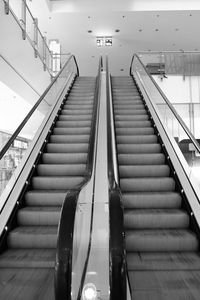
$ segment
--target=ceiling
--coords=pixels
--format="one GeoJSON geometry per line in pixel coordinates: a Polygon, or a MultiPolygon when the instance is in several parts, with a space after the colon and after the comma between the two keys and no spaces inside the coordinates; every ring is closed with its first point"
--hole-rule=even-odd
{"type": "Polygon", "coordinates": [[[165,50],[190,50],[195,51],[200,50],[200,27],[198,26],[200,18],[200,1],[193,0],[189,1],[182,0],[159,0],[108,0],[75,0],[71,1],[67,0],[33,0],[28,3],[34,16],[38,17],[40,30],[50,39],[59,39],[64,53],[72,53],[76,55],[81,74],[87,75],[96,74],[98,59],[101,54],[108,54],[110,62],[111,72],[114,74],[123,75],[128,74],[132,53],[140,51],[165,50]],[[113,43],[112,47],[96,47],[96,36],[113,36],[113,43]],[[188,9],[188,2],[190,3],[191,9],[188,9]],[[156,7],[160,10],[151,10],[156,7]]]}

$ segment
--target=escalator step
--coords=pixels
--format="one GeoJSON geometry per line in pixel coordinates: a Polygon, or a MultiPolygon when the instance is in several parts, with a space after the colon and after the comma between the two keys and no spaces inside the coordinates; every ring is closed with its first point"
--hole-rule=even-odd
{"type": "Polygon", "coordinates": [[[131,118],[130,119],[131,122],[128,122],[124,120],[124,123],[121,116],[120,118],[117,118],[118,121],[116,121],[116,128],[118,131],[118,128],[142,128],[151,127],[151,122],[149,121],[144,121],[146,120],[141,121],[131,121],[131,118]]]}
{"type": "Polygon", "coordinates": [[[169,166],[165,165],[134,165],[136,166],[128,165],[121,165],[120,164],[119,169],[120,178],[128,178],[147,177],[165,177],[169,176],[170,172],[170,170],[169,166]]]}
{"type": "Polygon", "coordinates": [[[118,157],[118,161],[120,165],[154,165],[152,164],[159,165],[163,165],[165,162],[165,157],[163,153],[153,153],[149,154],[119,154],[118,157]]]}
{"type": "Polygon", "coordinates": [[[46,164],[85,164],[87,159],[87,153],[44,153],[42,156],[42,162],[46,164]]]}
{"type": "Polygon", "coordinates": [[[56,247],[57,237],[57,226],[21,226],[16,228],[9,233],[7,243],[8,241],[8,247],[13,248],[22,249],[43,248],[47,249],[47,248],[51,249],[56,247]]]}
{"type": "Polygon", "coordinates": [[[147,114],[142,114],[144,115],[116,115],[115,118],[116,121],[115,122],[116,127],[120,126],[123,127],[123,126],[130,127],[128,126],[132,127],[134,126],[134,122],[137,121],[148,121],[149,118],[147,114]]]}
{"type": "Polygon", "coordinates": [[[118,137],[122,135],[124,136],[125,135],[150,135],[154,134],[154,129],[152,127],[136,128],[118,128],[120,127],[116,128],[116,133],[118,137]]]}
{"type": "Polygon", "coordinates": [[[145,109],[144,104],[142,103],[134,103],[134,102],[131,104],[115,104],[114,109],[114,111],[118,111],[123,112],[124,110],[126,111],[130,110],[132,111],[137,110],[141,110],[145,109]]]}
{"type": "Polygon", "coordinates": [[[86,100],[82,101],[78,99],[77,100],[73,99],[75,100],[69,100],[69,97],[66,102],[66,105],[71,105],[79,107],[84,105],[93,107],[93,100],[86,100]]]}
{"type": "Polygon", "coordinates": [[[77,106],[77,104],[72,104],[67,101],[65,105],[62,107],[65,109],[69,109],[78,110],[76,109],[81,110],[79,109],[84,110],[91,110],[93,108],[93,104],[89,104],[81,103],[80,105],[80,102],[77,106]]]}
{"type": "Polygon", "coordinates": [[[91,110],[84,110],[78,109],[80,110],[68,109],[64,109],[61,111],[61,115],[85,115],[89,116],[93,114],[91,113],[94,112],[90,109],[91,110]]]}
{"type": "Polygon", "coordinates": [[[140,136],[142,135],[136,136],[137,135],[133,136],[125,135],[123,136],[117,136],[116,139],[118,144],[146,144],[151,143],[149,144],[156,143],[157,141],[157,136],[155,135],[146,135],[140,136]]]}
{"type": "Polygon", "coordinates": [[[77,144],[79,143],[71,144],[48,143],[47,146],[47,150],[45,150],[49,153],[87,153],[88,149],[88,145],[89,144],[85,143],[77,144]]]}
{"type": "Polygon", "coordinates": [[[126,231],[126,247],[128,252],[134,252],[138,251],[147,252],[168,252],[183,251],[181,252],[188,251],[198,251],[199,243],[196,235],[192,232],[188,230],[176,229],[168,229],[170,230],[162,229],[158,230],[134,230],[126,231]]]}
{"type": "Polygon", "coordinates": [[[159,153],[161,152],[161,148],[160,144],[156,143],[150,144],[151,143],[147,144],[118,144],[118,153],[121,154],[136,154],[149,153],[147,154],[155,153],[159,153]]]}
{"type": "Polygon", "coordinates": [[[10,249],[1,254],[0,259],[0,268],[54,268],[55,262],[55,257],[56,253],[55,249],[10,249]]]}
{"type": "Polygon", "coordinates": [[[138,209],[132,210],[126,209],[124,215],[124,223],[127,230],[130,229],[167,229],[174,228],[176,229],[181,228],[183,229],[188,227],[189,225],[189,217],[186,212],[182,211],[183,210],[171,209],[138,209]]]}
{"type": "Polygon", "coordinates": [[[85,174],[86,168],[86,164],[45,164],[41,164],[37,166],[37,175],[42,176],[84,176],[85,174]]]}
{"type": "Polygon", "coordinates": [[[73,127],[78,128],[76,127],[81,128],[90,127],[91,125],[90,117],[86,115],[82,115],[82,116],[81,120],[77,119],[76,115],[75,117],[74,115],[72,120],[68,117],[72,117],[72,116],[66,116],[62,115],[59,117],[59,121],[56,122],[56,126],[58,127],[62,127],[67,128],[67,127],[71,128],[73,127]]]}
{"type": "Polygon", "coordinates": [[[175,252],[167,253],[169,252],[164,253],[160,252],[140,252],[139,254],[137,253],[128,253],[127,256],[128,268],[135,271],[139,270],[143,271],[156,270],[161,271],[159,270],[165,271],[169,270],[174,271],[180,270],[192,272],[194,270],[199,270],[200,268],[200,253],[198,252],[175,252]]]}
{"type": "Polygon", "coordinates": [[[88,143],[89,141],[89,135],[73,135],[75,136],[71,135],[69,136],[55,135],[54,134],[50,136],[50,142],[55,143],[79,143],[77,144],[82,143],[88,143]]]}
{"type": "Polygon", "coordinates": [[[67,128],[55,127],[53,131],[54,134],[57,135],[77,135],[75,134],[80,135],[89,135],[89,134],[91,130],[92,129],[88,127],[78,128],[72,127],[74,128],[67,128]]]}
{"type": "Polygon", "coordinates": [[[61,206],[63,203],[65,199],[67,192],[67,188],[66,191],[54,190],[55,191],[49,190],[34,190],[28,191],[25,195],[25,203],[29,206],[61,206]]]}
{"type": "Polygon", "coordinates": [[[180,208],[181,206],[182,199],[179,193],[173,192],[169,192],[164,191],[166,192],[142,192],[136,193],[138,192],[130,193],[123,193],[123,199],[124,207],[126,208],[133,209],[160,208],[180,208]]]}
{"type": "Polygon", "coordinates": [[[17,218],[18,225],[27,226],[58,226],[61,210],[61,206],[59,207],[43,207],[39,206],[41,207],[26,207],[22,209],[19,210],[17,218]]]}
{"type": "Polygon", "coordinates": [[[174,191],[175,189],[175,182],[173,178],[169,177],[155,178],[150,178],[146,177],[144,178],[130,178],[120,179],[120,184],[122,192],[133,192],[131,191],[138,192],[156,192],[170,191],[174,191]]]}
{"type": "Polygon", "coordinates": [[[32,178],[32,185],[33,189],[46,190],[44,189],[51,190],[64,190],[69,189],[67,190],[73,189],[78,186],[82,182],[84,177],[78,176],[71,177],[69,176],[56,176],[46,177],[38,176],[32,178]]]}
{"type": "Polygon", "coordinates": [[[142,109],[135,109],[137,110],[133,109],[125,110],[126,109],[122,110],[116,109],[115,112],[116,115],[145,115],[146,111],[144,108],[142,109]]]}
{"type": "Polygon", "coordinates": [[[132,99],[123,99],[122,97],[120,101],[120,99],[112,101],[114,102],[114,107],[117,107],[119,104],[119,106],[123,106],[135,104],[139,104],[141,105],[142,103],[144,108],[144,104],[140,97],[136,97],[132,99]]]}

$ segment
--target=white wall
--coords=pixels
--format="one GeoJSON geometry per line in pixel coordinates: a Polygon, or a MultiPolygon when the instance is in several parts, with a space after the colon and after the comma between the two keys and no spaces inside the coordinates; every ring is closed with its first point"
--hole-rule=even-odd
{"type": "Polygon", "coordinates": [[[188,77],[183,78],[183,76],[177,76],[167,75],[167,78],[163,78],[163,80],[161,80],[159,76],[153,76],[155,80],[161,88],[171,103],[188,103],[192,102],[195,103],[199,103],[200,101],[200,77],[196,76],[188,77]]]}

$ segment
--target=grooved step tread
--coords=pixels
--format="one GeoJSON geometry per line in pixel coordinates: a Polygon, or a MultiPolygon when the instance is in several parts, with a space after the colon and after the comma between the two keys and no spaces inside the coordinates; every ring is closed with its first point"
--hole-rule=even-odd
{"type": "Polygon", "coordinates": [[[168,271],[175,270],[185,270],[189,271],[196,270],[200,270],[200,253],[198,252],[169,252],[171,253],[163,252],[165,253],[159,252],[151,252],[147,253],[145,252],[141,252],[139,253],[129,253],[127,254],[127,258],[128,266],[129,270],[138,270],[145,271],[155,270],[159,271],[170,270],[168,271]]]}
{"type": "Polygon", "coordinates": [[[25,195],[25,201],[27,205],[34,206],[61,206],[63,203],[67,194],[67,190],[61,191],[63,190],[30,190],[32,191],[28,191],[25,195]]]}
{"type": "Polygon", "coordinates": [[[81,164],[86,162],[87,157],[87,153],[44,153],[42,156],[42,162],[46,164],[81,164]]]}
{"type": "Polygon", "coordinates": [[[163,153],[152,153],[148,154],[118,154],[118,160],[120,165],[153,165],[153,164],[157,165],[161,164],[162,166],[165,162],[165,157],[163,153]]]}
{"type": "Polygon", "coordinates": [[[0,271],[1,277],[0,275],[0,280],[1,292],[0,290],[1,299],[18,300],[27,300],[44,299],[53,300],[55,299],[54,292],[54,272],[55,274],[54,268],[36,268],[1,268],[0,271]]]}
{"type": "Polygon", "coordinates": [[[123,201],[125,209],[126,208],[138,209],[155,208],[180,208],[181,206],[182,199],[179,193],[175,192],[165,191],[164,192],[160,191],[161,192],[155,191],[157,192],[142,192],[136,193],[138,192],[130,193],[122,193],[123,201]]]}
{"type": "Polygon", "coordinates": [[[0,257],[0,269],[3,268],[54,268],[55,264],[56,249],[12,249],[5,251],[0,257]]]}
{"type": "Polygon", "coordinates": [[[183,252],[194,251],[198,251],[199,243],[197,237],[194,233],[189,230],[179,229],[156,229],[152,230],[126,230],[126,248],[128,252],[135,252],[139,251],[144,252],[175,252],[179,251],[183,252]]]}
{"type": "Polygon", "coordinates": [[[32,178],[32,186],[34,189],[49,190],[58,190],[58,189],[62,190],[71,189],[75,188],[80,185],[84,178],[85,177],[77,176],[50,176],[52,177],[44,176],[38,176],[32,178]]]}
{"type": "Polygon", "coordinates": [[[127,210],[127,208],[124,213],[124,223],[126,230],[131,229],[168,229],[172,228],[176,229],[180,228],[181,229],[188,228],[189,224],[189,217],[187,213],[186,212],[179,209],[158,209],[154,208],[156,209],[137,209],[133,210],[131,209],[127,210]]]}
{"type": "Polygon", "coordinates": [[[86,143],[79,143],[81,144],[76,143],[72,144],[74,143],[69,144],[71,143],[66,144],[60,143],[48,143],[46,152],[49,153],[87,153],[88,151],[88,144],[86,143]]]}
{"type": "Polygon", "coordinates": [[[10,232],[8,236],[8,246],[11,248],[17,248],[17,249],[21,248],[25,249],[40,248],[44,248],[51,249],[56,247],[57,237],[57,226],[19,226],[10,232]]]}
{"type": "Polygon", "coordinates": [[[61,206],[59,207],[53,206],[47,207],[49,206],[38,206],[40,207],[35,206],[29,207],[31,206],[27,207],[26,207],[19,210],[17,218],[18,224],[24,226],[54,226],[58,225],[60,217],[61,210],[61,206]]]}
{"type": "Polygon", "coordinates": [[[37,167],[37,174],[40,176],[84,176],[85,174],[86,168],[86,164],[39,164],[37,167]]]}
{"type": "Polygon", "coordinates": [[[166,177],[170,175],[170,169],[168,165],[121,165],[120,164],[119,169],[120,178],[127,178],[148,177],[166,177]]]}
{"type": "Polygon", "coordinates": [[[161,152],[161,148],[160,144],[156,143],[148,144],[127,144],[123,143],[125,144],[118,144],[117,146],[117,150],[119,154],[140,154],[145,153],[149,154],[154,153],[159,153],[161,152]]]}

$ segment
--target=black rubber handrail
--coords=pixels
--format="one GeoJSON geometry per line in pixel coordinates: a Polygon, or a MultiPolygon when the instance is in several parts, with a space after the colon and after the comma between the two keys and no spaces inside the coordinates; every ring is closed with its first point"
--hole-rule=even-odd
{"type": "Polygon", "coordinates": [[[159,86],[151,75],[150,75],[145,66],[137,54],[134,54],[131,61],[130,70],[130,76],[132,76],[132,69],[134,58],[138,58],[137,59],[142,67],[146,74],[149,78],[155,87],[158,91],[165,102],[169,108],[170,109],[180,125],[181,125],[183,129],[192,142],[198,152],[200,153],[200,146],[198,142],[195,138],[193,134],[192,134],[187,126],[168,99],[159,86]]]}
{"type": "Polygon", "coordinates": [[[44,92],[40,97],[39,99],[32,108],[24,119],[12,135],[8,141],[5,145],[0,152],[0,161],[4,155],[10,147],[14,141],[26,124],[30,118],[36,110],[39,105],[44,99],[47,94],[59,77],[63,71],[72,59],[74,60],[76,67],[77,71],[77,75],[79,75],[79,71],[75,56],[73,55],[71,55],[64,65],[63,67],[52,81],[44,92]]]}
{"type": "MultiPolygon", "coordinates": [[[[56,255],[55,274],[55,299],[60,300],[71,299],[72,273],[73,244],[73,237],[74,231],[76,210],[78,201],[79,194],[81,190],[87,183],[90,180],[94,166],[95,150],[96,133],[97,123],[97,118],[99,102],[100,73],[102,69],[102,57],[100,57],[94,98],[94,107],[91,125],[91,129],[87,161],[86,174],[82,183],[73,190],[69,191],[65,199],[62,209],[59,226],[58,232],[57,251],[56,255]]],[[[78,294],[78,300],[81,296],[82,290],[85,278],[90,252],[91,243],[92,235],[93,213],[94,204],[92,201],[91,214],[91,220],[89,237],[89,242],[86,260],[85,261],[83,272],[81,276],[81,281],[78,294]]]]}
{"type": "Polygon", "coordinates": [[[107,156],[108,166],[109,195],[109,235],[109,254],[110,272],[109,276],[110,280],[110,300],[126,300],[127,295],[126,286],[126,277],[127,273],[125,251],[125,241],[123,211],[120,188],[119,188],[116,176],[119,177],[115,174],[114,167],[115,160],[114,155],[115,155],[114,148],[116,144],[113,145],[113,134],[112,130],[111,125],[114,121],[111,117],[112,102],[111,95],[110,77],[108,63],[108,57],[106,57],[106,83],[107,105],[107,133],[108,137],[107,142],[108,152],[107,156]]]}

